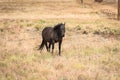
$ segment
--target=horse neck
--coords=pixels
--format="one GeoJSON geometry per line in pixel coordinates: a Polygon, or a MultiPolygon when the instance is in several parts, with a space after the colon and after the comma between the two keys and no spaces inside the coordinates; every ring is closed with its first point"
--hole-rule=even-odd
{"type": "Polygon", "coordinates": [[[58,38],[62,38],[60,32],[60,30],[58,29],[53,32],[57,33],[58,38]]]}

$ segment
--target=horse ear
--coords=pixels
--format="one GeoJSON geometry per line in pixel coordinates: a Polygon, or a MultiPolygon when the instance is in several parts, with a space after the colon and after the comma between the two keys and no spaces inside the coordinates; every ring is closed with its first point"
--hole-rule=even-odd
{"type": "Polygon", "coordinates": [[[58,28],[55,27],[52,29],[56,30],[58,28]]]}

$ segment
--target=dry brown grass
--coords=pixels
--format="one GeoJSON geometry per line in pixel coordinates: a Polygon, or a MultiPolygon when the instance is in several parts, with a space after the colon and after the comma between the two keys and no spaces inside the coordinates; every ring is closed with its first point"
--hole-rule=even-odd
{"type": "Polygon", "coordinates": [[[83,5],[79,4],[73,0],[65,0],[67,1],[61,0],[58,4],[57,0],[52,0],[52,2],[48,2],[46,3],[42,0],[37,0],[38,2],[32,1],[34,0],[29,0],[29,5],[27,1],[16,0],[14,4],[18,4],[16,5],[12,5],[14,2],[11,0],[11,3],[7,3],[7,0],[4,4],[0,2],[0,11],[3,11],[0,14],[1,19],[0,20],[0,80],[119,80],[120,78],[120,32],[119,27],[120,23],[116,20],[108,19],[110,17],[103,15],[101,12],[106,5],[110,10],[115,11],[113,4],[105,5],[106,3],[99,4],[87,1],[83,5]],[[66,35],[63,41],[62,50],[62,56],[58,56],[57,43],[55,46],[55,52],[53,56],[44,49],[41,54],[37,49],[41,41],[41,33],[42,29],[46,26],[52,26],[60,22],[66,22],[66,35]],[[12,6],[5,6],[7,7],[2,9],[2,7],[6,7],[3,5],[10,5],[12,6]],[[34,2],[33,7],[30,5],[34,2]],[[21,11],[21,4],[23,9],[21,11]],[[14,10],[11,10],[13,6],[14,10]],[[109,6],[113,6],[112,8],[109,6]]]}

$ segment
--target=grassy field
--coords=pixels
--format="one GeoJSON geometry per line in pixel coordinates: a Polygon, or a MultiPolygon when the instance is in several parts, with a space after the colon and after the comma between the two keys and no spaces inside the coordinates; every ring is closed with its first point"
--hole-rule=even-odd
{"type": "Polygon", "coordinates": [[[117,12],[117,4],[110,3],[104,2],[99,4],[92,1],[94,0],[85,0],[85,4],[81,4],[78,0],[40,0],[29,0],[25,1],[21,0],[0,0],[0,80],[120,80],[120,22],[116,20],[117,12]],[[62,56],[58,56],[58,47],[56,43],[55,48],[54,55],[52,55],[45,50],[44,48],[41,54],[37,49],[41,42],[41,32],[44,27],[49,26],[53,26],[60,22],[66,22],[66,34],[62,46],[62,56]]]}

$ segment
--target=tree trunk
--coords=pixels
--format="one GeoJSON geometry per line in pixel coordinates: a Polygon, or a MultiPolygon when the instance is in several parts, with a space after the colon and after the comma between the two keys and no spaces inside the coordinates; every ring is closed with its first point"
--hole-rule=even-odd
{"type": "Polygon", "coordinates": [[[83,3],[83,0],[81,0],[81,3],[83,3]]]}
{"type": "Polygon", "coordinates": [[[102,0],[95,0],[95,2],[99,2],[99,3],[104,1],[102,0]]]}
{"type": "Polygon", "coordinates": [[[118,0],[118,20],[120,20],[120,0],[118,0]]]}

